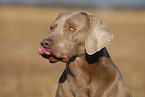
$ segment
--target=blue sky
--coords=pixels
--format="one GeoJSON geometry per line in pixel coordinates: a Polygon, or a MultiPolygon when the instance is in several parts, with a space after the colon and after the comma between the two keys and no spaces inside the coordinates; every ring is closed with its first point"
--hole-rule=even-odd
{"type": "Polygon", "coordinates": [[[145,2],[145,0],[0,0],[1,1],[11,1],[9,2],[14,1],[34,1],[32,2],[39,1],[89,1],[102,2],[127,2],[132,3],[145,2]]]}
{"type": "Polygon", "coordinates": [[[89,2],[97,2],[95,3],[100,2],[114,3],[118,3],[131,4],[144,4],[145,6],[145,0],[0,0],[0,2],[9,2],[7,3],[14,2],[25,2],[30,3],[34,2],[32,3],[41,2],[50,2],[57,1],[62,2],[60,1],[67,2],[86,2],[84,1],[89,2]]]}
{"type": "Polygon", "coordinates": [[[109,2],[107,1],[119,2],[131,2],[129,3],[134,2],[145,2],[145,0],[92,0],[95,1],[102,1],[109,2]]]}
{"type": "Polygon", "coordinates": [[[145,0],[93,0],[91,1],[100,2],[115,2],[118,3],[116,2],[121,3],[119,2],[124,3],[145,3],[145,0]]]}

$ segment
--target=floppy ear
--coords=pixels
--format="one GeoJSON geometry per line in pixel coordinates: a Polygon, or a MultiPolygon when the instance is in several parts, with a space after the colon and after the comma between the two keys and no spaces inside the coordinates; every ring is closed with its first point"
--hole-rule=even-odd
{"type": "Polygon", "coordinates": [[[103,48],[113,39],[113,35],[110,31],[106,24],[97,17],[93,15],[89,14],[88,14],[90,21],[90,27],[88,32],[87,33],[87,34],[85,42],[85,47],[87,54],[91,55],[95,53],[103,48]]]}

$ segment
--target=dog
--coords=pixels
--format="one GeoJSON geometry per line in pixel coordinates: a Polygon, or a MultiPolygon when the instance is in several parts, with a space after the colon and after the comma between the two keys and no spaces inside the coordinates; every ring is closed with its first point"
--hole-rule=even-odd
{"type": "Polygon", "coordinates": [[[43,57],[49,60],[51,64],[60,61],[66,63],[66,67],[60,78],[57,91],[56,92],[56,97],[132,97],[131,93],[127,86],[125,84],[121,76],[119,69],[115,66],[110,57],[107,51],[105,46],[113,39],[113,35],[110,31],[106,24],[96,16],[86,12],[80,12],[67,12],[59,14],[55,21],[50,25],[50,35],[46,38],[41,41],[41,46],[38,50],[38,53],[43,57]]]}

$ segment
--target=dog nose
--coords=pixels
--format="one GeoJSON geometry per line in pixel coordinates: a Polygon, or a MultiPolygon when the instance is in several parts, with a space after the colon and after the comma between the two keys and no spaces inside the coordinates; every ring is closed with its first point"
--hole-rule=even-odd
{"type": "Polygon", "coordinates": [[[52,41],[47,39],[43,39],[45,40],[42,40],[40,44],[42,45],[40,46],[43,46],[45,48],[50,48],[52,45],[52,41]]]}

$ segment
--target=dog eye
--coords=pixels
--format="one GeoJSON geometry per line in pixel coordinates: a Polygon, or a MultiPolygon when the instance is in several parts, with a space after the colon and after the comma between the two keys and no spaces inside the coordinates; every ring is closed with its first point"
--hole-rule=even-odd
{"type": "Polygon", "coordinates": [[[52,25],[50,28],[51,31],[54,31],[54,27],[52,25]]]}
{"type": "Polygon", "coordinates": [[[73,26],[69,26],[69,30],[72,31],[76,30],[75,29],[73,26]]]}

